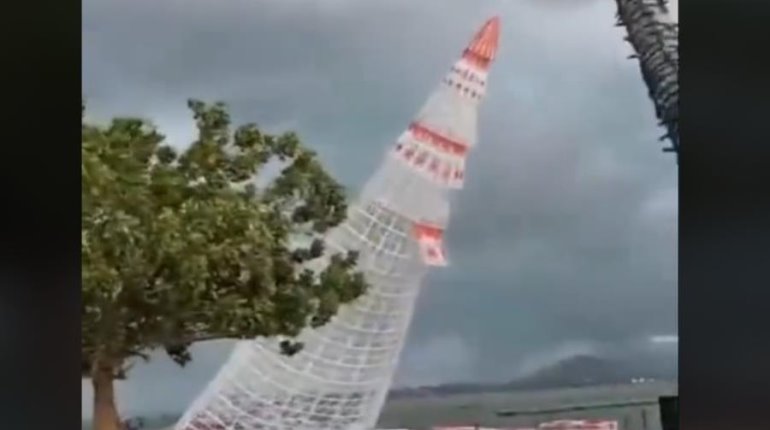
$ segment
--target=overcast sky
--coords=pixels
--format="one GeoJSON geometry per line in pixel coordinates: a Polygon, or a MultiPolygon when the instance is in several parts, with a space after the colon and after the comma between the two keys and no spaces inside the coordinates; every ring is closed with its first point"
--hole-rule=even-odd
{"type": "MultiPolygon", "coordinates": [[[[496,380],[513,377],[570,354],[666,347],[676,342],[646,342],[651,337],[677,334],[677,169],[673,155],[662,153],[652,105],[622,30],[614,26],[615,2],[606,0],[85,0],[83,16],[83,89],[91,116],[137,115],[153,119],[174,145],[188,145],[194,130],[184,101],[189,97],[227,101],[237,122],[254,121],[270,131],[296,130],[307,144],[317,149],[332,172],[353,190],[361,185],[484,20],[497,13],[503,19],[498,60],[491,70],[488,98],[480,110],[480,143],[470,158],[465,189],[455,197],[447,250],[453,266],[433,272],[426,283],[397,377],[397,384],[417,385],[459,380],[496,380]]],[[[229,344],[200,345],[190,367],[180,370],[163,358],[134,369],[130,382],[119,386],[121,407],[127,413],[183,409],[227,356],[229,344]]],[[[84,382],[83,413],[90,411],[90,391],[84,382]]]]}

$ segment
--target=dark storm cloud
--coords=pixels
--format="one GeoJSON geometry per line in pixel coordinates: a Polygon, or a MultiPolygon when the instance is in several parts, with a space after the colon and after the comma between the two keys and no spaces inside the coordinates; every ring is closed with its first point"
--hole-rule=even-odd
{"type": "MultiPolygon", "coordinates": [[[[614,27],[614,1],[538,1],[356,0],[183,0],[85,0],[84,7],[83,50],[84,90],[92,115],[102,118],[115,114],[140,114],[153,118],[175,144],[184,145],[193,133],[184,102],[189,97],[227,101],[238,121],[253,121],[275,130],[293,129],[319,151],[334,173],[353,188],[360,186],[476,29],[490,14],[502,15],[501,51],[490,77],[490,95],[480,114],[480,143],[469,163],[467,188],[456,196],[448,243],[452,267],[432,274],[422,296],[398,378],[400,383],[432,383],[454,379],[492,379],[525,372],[535,363],[581,351],[622,348],[650,335],[676,333],[676,169],[674,159],[660,152],[652,106],[620,29],[614,27]],[[441,359],[441,367],[424,364],[441,359]]],[[[192,368],[178,371],[167,361],[137,368],[134,381],[126,385],[126,406],[145,410],[151,405],[181,409],[215,370],[227,348],[204,345],[192,368]],[[139,395],[157,385],[163,396],[139,395]]]]}

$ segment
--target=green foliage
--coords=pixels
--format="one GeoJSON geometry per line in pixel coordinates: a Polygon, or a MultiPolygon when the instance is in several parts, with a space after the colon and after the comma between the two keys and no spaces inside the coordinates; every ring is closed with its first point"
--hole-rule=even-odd
{"type": "MultiPolygon", "coordinates": [[[[356,255],[323,256],[323,243],[318,236],[345,219],[346,207],[344,189],[324,170],[313,152],[302,146],[293,132],[277,136],[262,133],[254,124],[243,125],[231,133],[229,116],[223,104],[207,105],[199,101],[189,101],[198,129],[198,138],[183,152],[164,144],[164,137],[145,121],[128,118],[115,119],[106,127],[82,122],[82,358],[84,375],[88,375],[95,363],[112,363],[116,377],[121,377],[130,358],[143,357],[150,349],[163,348],[181,365],[191,359],[187,347],[197,341],[221,338],[252,338],[258,336],[296,336],[304,327],[324,325],[336,312],[339,306],[361,295],[366,287],[362,275],[354,271],[356,255]],[[255,177],[274,161],[284,167],[275,179],[264,186],[256,186],[255,177]],[[307,270],[307,262],[323,258],[320,273],[307,270]]],[[[286,354],[297,352],[299,346],[289,341],[281,343],[286,354]]]]}

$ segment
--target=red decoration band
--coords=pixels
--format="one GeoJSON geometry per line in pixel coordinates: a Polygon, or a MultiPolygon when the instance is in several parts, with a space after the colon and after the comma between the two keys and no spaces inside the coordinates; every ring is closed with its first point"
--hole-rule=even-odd
{"type": "Polygon", "coordinates": [[[460,156],[465,156],[468,150],[468,145],[464,143],[445,137],[416,122],[411,124],[408,129],[412,134],[416,140],[427,143],[445,152],[460,156]]]}

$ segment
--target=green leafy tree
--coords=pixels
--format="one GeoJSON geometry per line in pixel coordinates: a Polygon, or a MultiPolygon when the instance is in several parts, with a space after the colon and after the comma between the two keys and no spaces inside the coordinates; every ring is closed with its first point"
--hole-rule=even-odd
{"type": "Polygon", "coordinates": [[[189,102],[199,132],[196,140],[186,149],[177,153],[148,122],[132,118],[115,119],[105,127],[82,120],[82,372],[94,385],[94,429],[115,430],[121,427],[114,396],[114,380],[124,378],[131,363],[155,349],[163,349],[181,366],[191,359],[188,348],[194,342],[224,338],[251,338],[259,336],[282,336],[284,352],[291,355],[302,347],[291,339],[307,326],[322,326],[336,313],[338,306],[359,297],[366,287],[362,274],[355,271],[355,254],[325,255],[321,234],[344,220],[346,209],[345,191],[323,168],[313,152],[303,146],[292,132],[276,136],[263,133],[252,123],[231,131],[230,118],[223,103],[209,105],[193,100],[189,102]],[[257,186],[256,178],[270,162],[283,169],[264,186],[257,186]],[[311,272],[308,263],[319,267],[311,272]]]}

